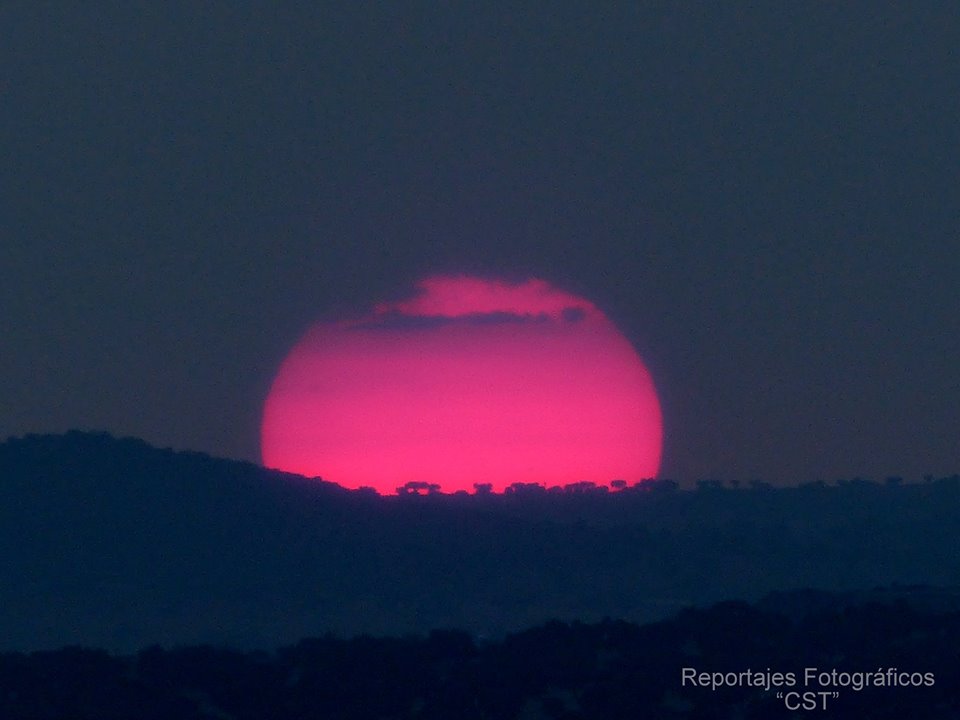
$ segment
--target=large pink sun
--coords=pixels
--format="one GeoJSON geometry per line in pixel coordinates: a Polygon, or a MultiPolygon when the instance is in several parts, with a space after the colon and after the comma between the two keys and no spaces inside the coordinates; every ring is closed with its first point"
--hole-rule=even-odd
{"type": "Polygon", "coordinates": [[[372,487],[384,495],[411,481],[438,484],[443,491],[472,490],[476,484],[491,484],[497,492],[516,482],[553,486],[588,480],[604,485],[617,478],[632,481],[657,475],[663,438],[660,407],[651,377],[630,343],[594,304],[538,280],[513,283],[460,276],[437,276],[421,281],[413,298],[379,305],[365,318],[317,325],[308,331],[281,364],[266,400],[262,424],[262,459],[265,466],[333,481],[347,488],[372,487]]]}

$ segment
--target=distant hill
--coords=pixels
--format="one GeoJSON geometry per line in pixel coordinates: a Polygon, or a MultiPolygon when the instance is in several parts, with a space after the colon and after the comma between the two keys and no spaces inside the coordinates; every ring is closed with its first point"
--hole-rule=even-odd
{"type": "Polygon", "coordinates": [[[29,436],[0,444],[0,650],[35,650],[77,643],[128,652],[152,644],[220,644],[243,648],[272,647],[322,633],[394,635],[457,627],[476,636],[493,638],[555,618],[593,622],[607,617],[642,622],[664,618],[684,607],[735,598],[755,600],[771,592],[803,588],[850,592],[891,585],[960,586],[960,557],[955,551],[959,527],[960,477],[915,484],[853,482],[838,486],[732,489],[705,482],[697,491],[683,491],[664,481],[610,493],[583,487],[555,494],[528,487],[506,495],[414,495],[386,497],[200,454],[158,449],[136,439],[116,439],[106,434],[73,432],[58,436],[29,436]]]}
{"type": "Polygon", "coordinates": [[[0,716],[7,720],[188,720],[233,719],[373,720],[377,718],[456,720],[635,720],[639,718],[705,720],[766,720],[799,717],[954,720],[960,715],[960,665],[956,662],[960,635],[960,612],[917,611],[902,603],[851,602],[851,598],[821,594],[821,608],[792,618],[742,602],[725,602],[707,609],[686,610],[668,620],[642,626],[609,620],[593,624],[552,622],[491,642],[479,642],[463,632],[447,631],[400,638],[309,638],[269,653],[203,646],[168,649],[153,646],[128,657],[77,647],[28,654],[0,654],[0,716]]]}

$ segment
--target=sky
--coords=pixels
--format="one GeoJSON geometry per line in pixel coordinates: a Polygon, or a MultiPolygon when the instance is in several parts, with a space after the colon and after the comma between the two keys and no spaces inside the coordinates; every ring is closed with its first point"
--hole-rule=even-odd
{"type": "Polygon", "coordinates": [[[113,2],[31,2],[0,4],[0,437],[81,428],[141,437],[154,444],[256,461],[263,403],[279,364],[309,327],[407,297],[417,278],[454,273],[518,280],[534,276],[592,302],[617,324],[643,358],[660,395],[664,432],[662,478],[762,479],[782,484],[821,479],[951,474],[960,470],[960,54],[960,6],[944,3],[685,3],[681,2],[421,3],[113,2]]]}

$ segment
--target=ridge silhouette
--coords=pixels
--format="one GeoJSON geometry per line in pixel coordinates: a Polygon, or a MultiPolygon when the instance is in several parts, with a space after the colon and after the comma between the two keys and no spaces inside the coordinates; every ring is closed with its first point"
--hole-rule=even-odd
{"type": "Polygon", "coordinates": [[[731,599],[757,600],[772,592],[802,588],[851,593],[889,585],[960,586],[960,560],[954,551],[960,520],[952,510],[960,499],[960,478],[954,476],[916,484],[855,482],[782,488],[705,483],[691,491],[664,480],[610,491],[585,485],[563,493],[521,486],[508,493],[378,495],[196,453],[157,449],[138,439],[116,439],[105,433],[72,432],[58,436],[29,436],[0,444],[0,650],[39,650],[80,643],[128,653],[150,644],[222,644],[241,648],[272,647],[322,633],[397,635],[448,627],[491,639],[553,619],[595,622],[607,617],[644,622],[665,618],[683,608],[731,599]]]}

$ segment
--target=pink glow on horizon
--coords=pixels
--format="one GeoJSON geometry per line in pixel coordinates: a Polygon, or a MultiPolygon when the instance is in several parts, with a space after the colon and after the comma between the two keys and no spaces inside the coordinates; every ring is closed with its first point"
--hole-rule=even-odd
{"type": "Polygon", "coordinates": [[[261,433],[263,462],[267,466],[333,481],[351,489],[367,485],[386,495],[410,480],[438,483],[445,492],[473,490],[474,484],[491,483],[497,492],[516,482],[560,485],[589,479],[603,485],[617,478],[632,481],[657,475],[662,440],[661,411],[652,380],[630,343],[593,304],[536,280],[515,284],[464,277],[433,277],[419,283],[420,294],[409,300],[378,305],[372,315],[357,321],[316,325],[301,339],[281,365],[266,400],[261,433]],[[396,317],[425,322],[395,322],[396,317]]]}

